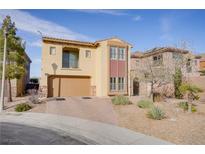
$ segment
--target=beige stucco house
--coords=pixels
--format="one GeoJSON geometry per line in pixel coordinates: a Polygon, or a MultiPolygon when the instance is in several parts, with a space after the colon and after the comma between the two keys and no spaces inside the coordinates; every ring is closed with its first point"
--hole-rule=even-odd
{"type": "Polygon", "coordinates": [[[188,80],[194,77],[198,77],[200,76],[199,69],[199,64],[197,60],[193,54],[192,54],[187,50],[177,48],[167,47],[164,47],[160,48],[155,48],[142,53],[143,52],[136,52],[131,55],[131,95],[149,96],[151,91],[151,85],[150,80],[146,80],[146,74],[157,73],[153,75],[155,79],[160,78],[161,82],[164,82],[166,86],[158,86],[157,88],[163,92],[168,96],[172,96],[174,91],[173,83],[172,78],[173,75],[176,67],[180,67],[182,72],[183,76],[188,80]]]}
{"type": "Polygon", "coordinates": [[[130,68],[130,55],[132,46],[128,43],[116,37],[111,38],[97,41],[95,42],[88,42],[69,40],[47,37],[42,37],[42,61],[41,72],[40,87],[45,94],[49,97],[55,97],[78,96],[108,96],[121,94],[126,95],[130,95],[130,76],[129,72],[130,68]]]}

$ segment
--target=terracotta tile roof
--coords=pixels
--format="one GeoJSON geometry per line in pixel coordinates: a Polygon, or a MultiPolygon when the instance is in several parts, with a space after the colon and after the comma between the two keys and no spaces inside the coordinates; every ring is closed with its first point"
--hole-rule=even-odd
{"type": "Polygon", "coordinates": [[[97,47],[99,44],[100,43],[92,42],[81,41],[73,40],[59,38],[47,37],[42,37],[43,42],[51,42],[62,43],[69,44],[78,45],[92,47],[97,47]]]}
{"type": "Polygon", "coordinates": [[[170,47],[160,47],[158,48],[154,48],[147,51],[139,54],[140,53],[136,52],[130,56],[132,57],[130,58],[142,58],[150,56],[161,53],[168,52],[176,52],[186,54],[190,52],[187,50],[182,49],[178,48],[170,47]]]}
{"type": "Polygon", "coordinates": [[[204,62],[205,61],[205,57],[204,57],[200,59],[201,63],[203,61],[204,62]]]}
{"type": "Polygon", "coordinates": [[[139,51],[135,51],[137,52],[131,53],[131,58],[141,58],[143,55],[143,53],[139,51]]]}
{"type": "Polygon", "coordinates": [[[107,40],[114,39],[118,39],[127,44],[131,46],[133,46],[131,44],[116,36],[114,36],[112,37],[100,40],[95,41],[97,42],[106,41],[107,40]]]}

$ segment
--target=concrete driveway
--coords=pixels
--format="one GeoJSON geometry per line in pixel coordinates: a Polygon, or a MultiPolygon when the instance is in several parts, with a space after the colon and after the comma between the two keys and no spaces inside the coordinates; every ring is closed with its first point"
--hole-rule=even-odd
{"type": "Polygon", "coordinates": [[[90,99],[84,99],[81,97],[69,97],[65,99],[67,100],[56,101],[58,100],[53,100],[49,101],[44,104],[39,105],[31,110],[31,112],[36,112],[49,113],[54,114],[71,116],[96,121],[112,124],[117,125],[118,121],[117,120],[117,116],[114,111],[111,102],[110,98],[106,97],[104,98],[100,97],[93,97],[90,99]]]}

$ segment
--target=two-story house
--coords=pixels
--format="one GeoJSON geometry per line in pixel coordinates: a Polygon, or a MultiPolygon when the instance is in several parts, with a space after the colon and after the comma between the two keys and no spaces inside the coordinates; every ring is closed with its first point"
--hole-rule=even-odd
{"type": "Polygon", "coordinates": [[[55,97],[78,96],[108,96],[121,94],[124,95],[130,95],[130,76],[129,72],[130,68],[130,52],[132,46],[128,43],[120,39],[115,37],[108,39],[101,40],[94,42],[88,42],[69,40],[61,39],[57,38],[43,37],[42,40],[42,60],[41,73],[40,86],[42,90],[46,93],[48,97],[55,97]]]}
{"type": "MultiPolygon", "coordinates": [[[[199,76],[198,68],[198,64],[195,60],[194,55],[192,54],[187,50],[177,48],[169,47],[164,47],[160,48],[155,48],[142,53],[143,52],[136,52],[131,55],[131,95],[149,96],[151,91],[151,89],[150,80],[146,81],[146,75],[145,73],[149,74],[153,73],[157,81],[157,77],[159,77],[161,81],[165,80],[170,81],[172,77],[175,72],[175,68],[178,67],[180,68],[184,77],[189,78],[195,77],[199,76]],[[143,80],[141,80],[142,78],[143,76],[143,80]]],[[[172,81],[167,89],[172,89],[173,89],[173,83],[172,81]]],[[[173,90],[170,92],[172,93],[174,91],[173,90]]]]}

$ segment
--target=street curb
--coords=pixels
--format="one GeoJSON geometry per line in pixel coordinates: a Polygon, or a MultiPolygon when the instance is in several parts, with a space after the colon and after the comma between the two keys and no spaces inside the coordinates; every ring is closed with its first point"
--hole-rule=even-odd
{"type": "Polygon", "coordinates": [[[55,114],[35,113],[26,112],[22,113],[10,112],[6,112],[1,114],[0,115],[0,122],[14,123],[19,124],[25,125],[52,130],[57,132],[61,135],[67,135],[88,144],[113,145],[169,145],[173,143],[171,143],[154,137],[145,135],[144,134],[135,132],[128,129],[109,124],[82,119],[73,117],[54,115],[55,114]]]}

